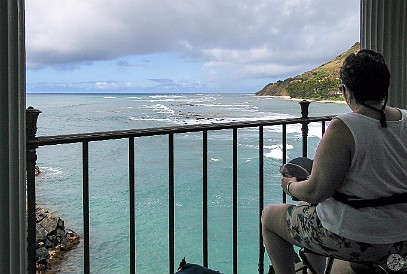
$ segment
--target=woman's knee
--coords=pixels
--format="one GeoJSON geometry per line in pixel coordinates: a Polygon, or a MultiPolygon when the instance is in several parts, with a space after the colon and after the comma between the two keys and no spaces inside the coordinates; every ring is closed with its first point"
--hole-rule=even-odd
{"type": "Polygon", "coordinates": [[[290,205],[286,204],[271,204],[269,205],[268,205],[263,209],[261,218],[263,227],[267,227],[268,229],[272,230],[273,227],[285,220],[287,209],[290,205]]]}
{"type": "Polygon", "coordinates": [[[264,226],[271,217],[272,219],[275,212],[275,205],[273,204],[269,204],[263,209],[261,218],[263,226],[264,226]]]}
{"type": "Polygon", "coordinates": [[[266,220],[270,218],[273,214],[275,210],[275,206],[274,204],[270,204],[268,205],[263,209],[261,218],[263,225],[266,221],[266,220]]]}

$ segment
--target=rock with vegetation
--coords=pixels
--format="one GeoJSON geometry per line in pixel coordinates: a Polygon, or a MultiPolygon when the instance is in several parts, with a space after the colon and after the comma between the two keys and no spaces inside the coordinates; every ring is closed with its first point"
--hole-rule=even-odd
{"type": "Polygon", "coordinates": [[[360,43],[355,43],[349,50],[339,55],[334,59],[314,69],[297,76],[278,81],[274,83],[270,83],[264,87],[261,91],[257,92],[256,95],[265,96],[289,96],[293,98],[319,100],[341,100],[342,98],[340,93],[338,93],[338,84],[340,83],[339,76],[339,70],[345,58],[351,53],[356,52],[360,49],[360,43]]]}
{"type": "Polygon", "coordinates": [[[265,86],[262,90],[256,93],[256,95],[273,96],[289,96],[287,88],[287,85],[291,82],[293,78],[289,78],[282,81],[280,80],[274,83],[270,83],[265,86]]]}
{"type": "Polygon", "coordinates": [[[36,262],[37,274],[44,273],[53,273],[49,270],[60,263],[64,257],[64,253],[74,248],[79,244],[80,238],[75,232],[66,228],[62,219],[52,214],[47,210],[36,205],[36,237],[37,241],[36,258],[36,262]]]}

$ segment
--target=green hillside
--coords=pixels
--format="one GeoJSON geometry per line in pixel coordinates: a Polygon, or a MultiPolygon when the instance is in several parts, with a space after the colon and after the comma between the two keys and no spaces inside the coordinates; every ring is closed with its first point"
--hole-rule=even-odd
{"type": "Polygon", "coordinates": [[[342,100],[342,97],[338,94],[339,74],[340,67],[345,59],[350,53],[358,51],[360,48],[360,43],[355,43],[349,50],[339,55],[334,59],[314,69],[297,76],[278,81],[274,83],[270,83],[264,87],[261,91],[257,92],[256,95],[263,96],[289,96],[293,98],[320,100],[342,100]]]}

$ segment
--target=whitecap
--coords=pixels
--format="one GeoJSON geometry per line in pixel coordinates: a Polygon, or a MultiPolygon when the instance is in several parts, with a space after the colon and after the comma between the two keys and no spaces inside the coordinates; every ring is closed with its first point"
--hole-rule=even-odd
{"type": "MultiPolygon", "coordinates": [[[[264,154],[265,157],[269,158],[278,159],[276,160],[281,160],[283,159],[283,155],[282,144],[280,144],[276,145],[268,146],[266,147],[271,149],[270,152],[264,154]]],[[[286,148],[289,150],[295,148],[291,145],[287,144],[286,148]]]]}
{"type": "Polygon", "coordinates": [[[135,121],[150,121],[167,122],[171,122],[172,120],[168,118],[160,118],[144,117],[135,117],[132,116],[128,117],[128,120],[135,121]]]}
{"type": "MultiPolygon", "coordinates": [[[[213,124],[218,123],[241,122],[253,122],[267,120],[285,119],[289,116],[285,114],[271,113],[266,116],[266,115],[259,117],[258,116],[260,115],[256,115],[256,117],[207,117],[200,119],[190,119],[187,121],[184,120],[180,121],[175,121],[175,123],[180,124],[213,124]]],[[[274,131],[278,132],[282,132],[281,126],[269,126],[265,128],[268,130],[274,131]]],[[[219,106],[217,105],[206,105],[205,103],[205,106],[219,106]]],[[[298,130],[294,130],[295,133],[298,130]]]]}
{"type": "Polygon", "coordinates": [[[215,108],[224,107],[233,107],[233,105],[227,104],[196,104],[197,106],[208,107],[217,107],[215,108]]]}
{"type": "MultiPolygon", "coordinates": [[[[318,123],[310,123],[308,126],[308,137],[316,137],[321,138],[322,136],[322,127],[321,122],[316,122],[318,123]]],[[[290,134],[296,134],[297,139],[298,138],[302,138],[302,125],[300,124],[295,124],[287,126],[287,133],[290,134]]]]}
{"type": "Polygon", "coordinates": [[[156,102],[169,102],[180,101],[178,100],[173,99],[169,98],[166,98],[168,99],[163,99],[149,100],[149,101],[153,103],[156,102]]]}
{"type": "MultiPolygon", "coordinates": [[[[317,122],[319,123],[310,123],[309,125],[308,136],[311,137],[317,137],[321,138],[322,136],[322,126],[321,122],[317,122]]],[[[325,128],[329,127],[327,123],[325,128]]]]}
{"type": "Polygon", "coordinates": [[[158,112],[156,113],[165,114],[174,114],[175,112],[175,111],[164,105],[160,104],[157,104],[153,105],[145,105],[142,107],[148,109],[152,109],[156,111],[158,112]]]}
{"type": "Polygon", "coordinates": [[[172,95],[165,94],[161,95],[153,95],[147,96],[150,98],[183,98],[186,96],[180,95],[172,95]]]}
{"type": "Polygon", "coordinates": [[[44,166],[39,165],[40,172],[38,176],[39,179],[43,179],[43,180],[52,178],[59,177],[63,175],[63,171],[60,169],[52,167],[44,166]]]}
{"type": "Polygon", "coordinates": [[[274,149],[269,152],[264,154],[267,158],[272,158],[280,160],[282,159],[282,152],[281,148],[276,148],[274,149]]]}

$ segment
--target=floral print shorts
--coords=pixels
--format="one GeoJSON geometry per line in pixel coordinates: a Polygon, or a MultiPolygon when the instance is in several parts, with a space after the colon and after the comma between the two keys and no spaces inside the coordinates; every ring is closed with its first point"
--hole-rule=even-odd
{"type": "Polygon", "coordinates": [[[288,208],[286,217],[288,229],[291,235],[300,247],[304,247],[320,254],[346,260],[357,262],[362,262],[373,261],[381,263],[385,263],[391,254],[398,254],[405,258],[407,253],[407,241],[400,242],[389,244],[370,244],[347,239],[329,231],[323,227],[316,213],[316,206],[306,204],[294,206],[288,208]]]}

